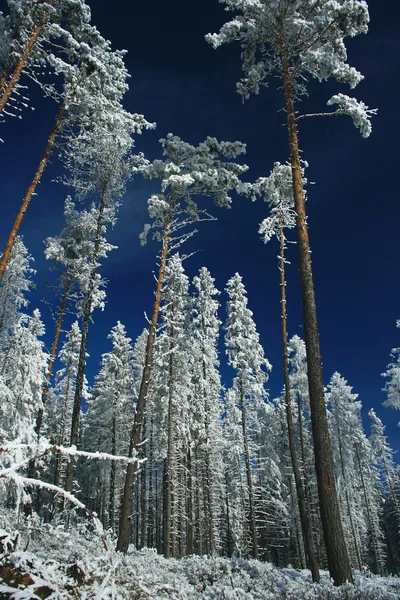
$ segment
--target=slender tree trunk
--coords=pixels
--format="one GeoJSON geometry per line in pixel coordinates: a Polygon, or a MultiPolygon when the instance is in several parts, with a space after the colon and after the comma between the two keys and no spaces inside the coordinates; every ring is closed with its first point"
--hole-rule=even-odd
{"type": "MultiPolygon", "coordinates": [[[[109,516],[108,523],[109,521],[109,526],[113,531],[115,527],[115,504],[116,462],[111,460],[110,469],[110,474],[109,497],[109,516]]],[[[111,452],[114,456],[117,454],[116,449],[116,418],[114,413],[112,421],[111,442],[111,452]]]]}
{"type": "MultiPolygon", "coordinates": [[[[81,400],[84,383],[84,377],[86,362],[86,353],[90,318],[93,300],[93,294],[95,287],[96,275],[102,232],[104,212],[108,191],[106,185],[102,191],[99,207],[96,235],[89,283],[83,316],[80,350],[78,362],[77,374],[72,417],[70,441],[71,446],[78,446],[81,400]]],[[[75,466],[76,462],[74,456],[70,456],[66,476],[64,489],[67,491],[72,491],[73,484],[75,473],[75,466]]]]}
{"type": "Polygon", "coordinates": [[[240,407],[242,419],[243,448],[245,460],[247,483],[249,502],[249,524],[252,547],[252,555],[256,560],[258,557],[258,546],[257,531],[255,515],[254,499],[253,484],[251,470],[250,457],[248,439],[246,417],[246,411],[243,388],[241,378],[240,380],[240,407]]]}
{"type": "Polygon", "coordinates": [[[60,305],[56,327],[47,368],[46,378],[42,393],[42,405],[39,410],[36,421],[35,431],[39,439],[43,422],[44,406],[46,401],[55,360],[56,356],[61,329],[67,303],[73,282],[72,276],[68,282],[64,291],[60,305]]]}
{"type": "Polygon", "coordinates": [[[311,417],[321,519],[330,575],[336,585],[353,581],[351,566],[343,532],[335,483],[330,438],[325,404],[322,366],[310,250],[301,171],[297,130],[293,98],[293,91],[286,50],[283,42],[282,47],[282,68],[291,166],[292,173],[300,272],[305,340],[307,355],[308,377],[311,417]]]}
{"type": "Polygon", "coordinates": [[[187,512],[188,516],[187,535],[187,551],[189,555],[193,553],[193,520],[194,522],[193,513],[193,497],[192,474],[192,465],[190,448],[188,448],[187,456],[187,460],[188,480],[187,479],[188,487],[187,512]]]}
{"type": "MultiPolygon", "coordinates": [[[[170,238],[170,225],[167,225],[163,238],[163,242],[155,298],[146,346],[145,361],[136,408],[135,416],[131,434],[128,456],[132,457],[140,441],[142,423],[145,414],[146,400],[152,372],[155,339],[163,285],[167,258],[170,238]]],[[[121,504],[121,510],[119,526],[119,534],[117,544],[117,550],[121,552],[127,552],[129,545],[131,522],[132,489],[136,468],[134,463],[128,463],[126,474],[123,494],[121,504]]]]}
{"type": "Polygon", "coordinates": [[[60,107],[60,109],[53,129],[48,140],[45,152],[40,162],[31,184],[28,189],[25,195],[16,218],[10,232],[0,263],[0,285],[3,279],[6,267],[8,263],[12,249],[22,221],[30,201],[39,183],[44,170],[48,162],[50,154],[52,150],[56,136],[61,127],[64,113],[66,109],[64,101],[60,107]]]}
{"type": "Polygon", "coordinates": [[[172,465],[173,459],[172,455],[173,451],[173,434],[172,430],[173,412],[173,387],[172,383],[173,379],[173,332],[170,332],[170,337],[169,378],[168,410],[167,425],[167,456],[166,465],[167,469],[166,474],[166,498],[165,515],[164,546],[164,554],[166,558],[170,558],[172,551],[172,556],[174,550],[172,542],[171,523],[173,515],[172,509],[173,481],[172,465]]]}
{"type": "Polygon", "coordinates": [[[344,488],[347,510],[351,528],[356,556],[357,557],[358,569],[361,570],[362,566],[362,560],[361,553],[358,542],[358,537],[354,522],[353,517],[350,500],[350,496],[348,490],[348,483],[344,463],[344,459],[342,445],[342,441],[341,432],[338,419],[336,419],[337,435],[339,450],[341,466],[342,476],[344,483],[344,488]]]}
{"type": "MultiPolygon", "coordinates": [[[[286,293],[285,268],[285,240],[283,230],[282,218],[280,218],[279,226],[280,248],[279,264],[280,276],[281,298],[282,339],[283,349],[283,367],[285,394],[286,417],[287,421],[289,447],[292,467],[295,483],[303,540],[305,551],[313,581],[318,582],[320,578],[318,565],[316,560],[313,543],[312,527],[303,486],[295,445],[289,376],[288,355],[287,330],[286,293]]],[[[299,412],[299,420],[301,420],[301,415],[299,412]]]]}
{"type": "MultiPolygon", "coordinates": [[[[16,86],[20,76],[25,66],[27,60],[40,35],[41,31],[47,20],[49,12],[45,12],[42,17],[40,24],[36,26],[18,63],[15,68],[13,73],[0,99],[0,113],[2,112],[16,86]]],[[[7,76],[7,70],[6,68],[0,82],[0,91],[5,84],[7,76]]],[[[48,3],[51,7],[54,3],[54,0],[50,0],[48,3]]]]}
{"type": "Polygon", "coordinates": [[[197,553],[201,556],[203,553],[203,537],[202,532],[201,511],[200,484],[199,461],[199,455],[198,448],[196,448],[195,461],[195,474],[196,494],[196,519],[197,553]]]}
{"type": "MultiPolygon", "coordinates": [[[[147,461],[142,464],[141,469],[141,485],[140,508],[140,520],[141,524],[140,539],[140,545],[143,549],[143,547],[147,546],[146,538],[147,528],[147,515],[146,492],[147,472],[147,468],[148,464],[147,461]]],[[[142,444],[141,446],[142,458],[147,458],[147,444],[142,444]]],[[[143,428],[143,439],[146,439],[146,429],[147,419],[144,419],[143,428]]]]}
{"type": "Polygon", "coordinates": [[[368,495],[364,477],[362,467],[360,455],[359,448],[358,444],[356,444],[356,454],[360,475],[363,491],[366,512],[367,514],[367,519],[371,537],[374,560],[374,567],[373,571],[377,574],[381,574],[382,571],[381,566],[383,562],[382,557],[380,556],[375,528],[372,521],[369,498],[368,495]]]}
{"type": "Polygon", "coordinates": [[[154,547],[154,527],[155,523],[154,514],[154,493],[153,489],[154,467],[154,432],[153,417],[151,417],[150,424],[150,432],[149,451],[148,462],[147,466],[149,475],[148,480],[149,480],[148,501],[148,511],[147,534],[147,539],[148,547],[154,547]]]}
{"type": "Polygon", "coordinates": [[[228,475],[226,470],[225,472],[225,497],[226,513],[227,535],[227,556],[230,557],[232,556],[232,536],[231,532],[230,513],[229,503],[228,486],[228,475]]]}

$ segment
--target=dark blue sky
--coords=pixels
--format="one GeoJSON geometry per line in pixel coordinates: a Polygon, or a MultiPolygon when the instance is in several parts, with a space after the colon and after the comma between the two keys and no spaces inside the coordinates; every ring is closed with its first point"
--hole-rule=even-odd
{"type": "MultiPolygon", "coordinates": [[[[310,97],[298,108],[307,112],[324,111],[327,99],[339,91],[353,95],[379,111],[373,122],[373,135],[365,141],[347,118],[306,120],[300,124],[300,145],[310,166],[306,176],[316,184],[309,188],[308,212],[325,381],[338,369],[362,399],[365,414],[373,406],[386,425],[393,446],[400,450],[400,414],[382,407],[384,381],[380,375],[388,361],[390,348],[400,345],[400,331],[394,325],[400,316],[399,233],[400,208],[397,185],[399,124],[398,111],[399,85],[397,74],[400,57],[400,4],[394,0],[370,0],[371,32],[348,41],[349,59],[366,77],[354,92],[335,83],[310,83],[310,97]]],[[[158,139],[171,132],[195,144],[210,135],[227,140],[240,140],[247,144],[248,181],[268,174],[274,162],[287,160],[287,141],[282,108],[282,95],[272,79],[270,87],[243,104],[234,87],[241,74],[239,45],[230,45],[215,51],[204,41],[204,34],[218,30],[227,17],[217,0],[190,2],[186,0],[139,2],[90,0],[94,23],[116,48],[128,49],[127,64],[132,77],[125,105],[131,111],[144,113],[147,119],[158,123],[157,129],[137,138],[137,148],[153,158],[159,155],[158,139]]],[[[235,197],[231,211],[213,210],[219,221],[204,224],[188,249],[201,250],[184,264],[190,277],[205,264],[216,279],[217,288],[223,289],[228,278],[238,271],[243,277],[265,352],[273,366],[270,382],[271,397],[279,393],[282,384],[279,295],[276,242],[264,246],[257,233],[258,225],[267,212],[265,204],[235,197]]],[[[89,339],[88,379],[95,373],[102,353],[109,349],[106,336],[118,319],[126,325],[129,335],[135,339],[145,324],[143,312],[151,313],[157,243],[141,247],[137,238],[146,220],[146,200],[157,185],[139,179],[131,184],[111,239],[119,247],[104,264],[102,275],[109,279],[107,310],[95,313],[89,339]]],[[[2,213],[0,236],[3,245],[19,203],[28,186],[42,154],[56,110],[50,100],[35,99],[35,112],[25,112],[22,120],[10,119],[0,128],[0,136],[4,139],[1,183],[2,213]]],[[[49,278],[48,267],[43,257],[43,238],[57,234],[63,225],[63,201],[67,190],[53,181],[61,170],[54,157],[21,226],[25,242],[36,260],[38,289],[31,294],[31,309],[39,304],[48,328],[47,343],[51,344],[52,328],[47,307],[39,302],[42,297],[50,298],[44,282],[49,278]]],[[[296,248],[291,246],[288,273],[288,310],[290,335],[303,333],[296,248]]],[[[226,384],[231,374],[223,368],[226,384]]]]}

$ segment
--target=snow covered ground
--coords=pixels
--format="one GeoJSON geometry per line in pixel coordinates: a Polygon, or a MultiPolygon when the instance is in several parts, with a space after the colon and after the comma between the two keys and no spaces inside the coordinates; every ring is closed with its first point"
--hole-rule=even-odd
{"type": "Polygon", "coordinates": [[[63,527],[44,525],[29,532],[20,528],[16,548],[12,552],[16,532],[10,532],[7,541],[5,530],[0,530],[0,540],[3,552],[8,546],[8,551],[0,557],[0,600],[30,600],[41,598],[56,600],[79,598],[83,600],[127,599],[132,600],[220,600],[398,600],[400,596],[400,579],[391,577],[386,578],[373,576],[367,573],[356,575],[356,586],[334,588],[325,572],[320,585],[312,585],[307,571],[299,572],[292,569],[279,569],[269,564],[254,560],[215,558],[192,556],[180,559],[166,559],[149,549],[138,552],[133,550],[124,556],[115,553],[112,549],[107,553],[98,537],[84,526],[67,533],[63,527]]]}

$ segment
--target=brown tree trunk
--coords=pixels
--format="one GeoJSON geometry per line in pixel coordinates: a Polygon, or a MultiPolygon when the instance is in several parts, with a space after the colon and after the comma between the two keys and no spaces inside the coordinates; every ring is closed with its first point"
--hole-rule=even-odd
{"type": "MultiPolygon", "coordinates": [[[[83,317],[81,340],[74,399],[71,428],[70,446],[78,446],[81,400],[84,382],[84,375],[86,363],[86,353],[90,318],[93,300],[93,294],[95,285],[97,266],[102,232],[104,211],[108,192],[106,185],[102,191],[100,202],[94,250],[92,260],[92,265],[89,284],[86,299],[83,317]]],[[[76,462],[74,456],[70,456],[69,464],[68,463],[64,489],[70,492],[72,491],[76,462]]]]}
{"type": "MultiPolygon", "coordinates": [[[[280,274],[281,300],[282,335],[283,353],[283,367],[285,394],[285,400],[289,447],[292,467],[295,482],[300,519],[303,539],[305,551],[313,581],[318,582],[320,578],[318,565],[316,560],[313,543],[312,527],[300,472],[295,445],[289,376],[288,355],[287,330],[286,293],[285,268],[285,240],[283,231],[282,218],[280,218],[279,226],[280,248],[279,264],[280,274]]],[[[299,420],[302,416],[299,412],[299,420]]]]}
{"type": "Polygon", "coordinates": [[[254,499],[253,484],[251,470],[250,457],[248,441],[246,415],[246,411],[243,388],[241,378],[240,380],[240,407],[242,419],[243,448],[245,460],[247,483],[249,502],[249,525],[252,548],[252,555],[256,560],[258,557],[258,543],[256,521],[255,514],[254,499]]]}
{"type": "MultiPolygon", "coordinates": [[[[23,69],[32,50],[37,41],[43,27],[46,22],[48,16],[47,12],[43,14],[40,24],[36,26],[32,35],[28,42],[26,47],[8,83],[5,88],[0,100],[0,113],[2,112],[16,86],[23,69]]],[[[7,76],[7,70],[6,68],[0,82],[0,91],[5,84],[7,76]]],[[[48,4],[53,6],[54,0],[50,0],[48,4]]]]}
{"type": "MultiPolygon", "coordinates": [[[[167,258],[170,238],[170,225],[167,225],[163,238],[163,242],[155,298],[146,346],[145,361],[140,388],[138,396],[134,421],[131,436],[128,456],[132,457],[140,441],[142,424],[145,412],[146,400],[152,372],[155,338],[159,312],[167,258]]],[[[119,526],[119,534],[117,544],[117,550],[121,552],[127,552],[129,546],[131,522],[132,489],[136,468],[135,463],[128,463],[127,468],[124,489],[121,504],[121,512],[119,526]]]]}
{"type": "Polygon", "coordinates": [[[40,162],[37,170],[31,184],[28,189],[25,195],[16,218],[10,232],[0,263],[0,284],[2,282],[7,264],[9,260],[12,249],[22,221],[25,215],[26,210],[40,180],[44,170],[48,162],[50,154],[52,150],[56,136],[62,124],[62,120],[66,109],[64,101],[61,105],[53,130],[48,140],[45,152],[40,162]]]}
{"type": "Polygon", "coordinates": [[[307,355],[308,377],[311,418],[321,519],[330,575],[337,586],[347,581],[353,582],[351,567],[343,532],[334,476],[331,447],[324,394],[324,388],[318,326],[306,214],[300,162],[298,139],[291,77],[285,48],[282,44],[282,73],[284,88],[290,158],[291,162],[296,223],[304,325],[305,340],[307,355]]]}

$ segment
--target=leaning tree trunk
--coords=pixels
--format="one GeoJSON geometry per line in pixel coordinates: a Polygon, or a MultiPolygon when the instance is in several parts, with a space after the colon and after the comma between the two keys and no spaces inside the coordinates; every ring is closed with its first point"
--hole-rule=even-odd
{"type": "MultiPolygon", "coordinates": [[[[13,73],[9,81],[6,86],[7,71],[5,70],[0,82],[0,91],[5,86],[4,91],[0,99],[0,113],[2,112],[15,88],[29,56],[38,39],[43,27],[45,24],[49,13],[44,13],[42,17],[41,22],[34,30],[18,63],[15,68],[13,73]]],[[[49,0],[48,5],[54,5],[54,0],[49,0]]]]}
{"type": "Polygon", "coordinates": [[[0,263],[0,285],[2,281],[18,231],[30,201],[35,192],[36,188],[39,183],[44,170],[47,164],[57,135],[61,127],[63,116],[66,109],[65,100],[61,105],[55,124],[47,143],[46,149],[31,184],[28,189],[25,195],[16,218],[10,232],[0,263]]]}
{"type": "MultiPolygon", "coordinates": [[[[288,438],[292,468],[295,482],[300,518],[303,540],[306,554],[313,581],[318,582],[320,578],[318,565],[316,560],[313,543],[312,527],[299,467],[295,445],[289,376],[288,355],[287,330],[286,294],[285,269],[285,240],[283,230],[282,218],[280,218],[279,225],[280,249],[279,263],[280,275],[281,299],[282,336],[283,352],[283,367],[285,394],[285,400],[288,434],[288,438]]],[[[299,412],[299,420],[302,416],[299,412]]]]}
{"type": "Polygon", "coordinates": [[[308,377],[311,417],[319,500],[321,519],[330,575],[338,586],[348,581],[353,583],[353,577],[341,521],[334,474],[330,439],[324,394],[324,388],[318,326],[306,214],[300,162],[298,138],[293,97],[293,88],[286,50],[282,43],[282,72],[287,120],[288,137],[291,162],[299,260],[305,339],[307,355],[308,377]]]}
{"type": "MultiPolygon", "coordinates": [[[[146,399],[149,387],[152,371],[156,329],[160,305],[170,238],[170,225],[171,219],[164,232],[160,264],[157,282],[155,299],[150,323],[145,355],[145,362],[138,396],[134,421],[131,433],[130,443],[128,455],[131,459],[140,441],[142,423],[144,418],[146,403],[146,399]]],[[[136,467],[134,463],[128,463],[126,474],[123,494],[121,504],[121,511],[119,525],[119,534],[117,544],[117,550],[125,553],[128,549],[129,545],[131,530],[131,513],[133,482],[135,477],[136,467]]]]}
{"type": "Polygon", "coordinates": [[[249,526],[252,545],[252,555],[256,560],[258,557],[258,545],[256,521],[255,513],[253,484],[248,439],[246,416],[246,411],[242,381],[240,379],[240,406],[242,421],[243,448],[245,460],[248,493],[249,497],[249,526]]]}
{"type": "MultiPolygon", "coordinates": [[[[104,210],[108,193],[107,186],[105,186],[102,191],[99,207],[96,235],[89,283],[83,315],[82,329],[80,349],[77,372],[71,428],[70,441],[70,446],[78,446],[81,400],[84,383],[84,376],[86,361],[86,353],[90,318],[93,301],[93,293],[95,288],[97,265],[99,254],[103,223],[104,210]]],[[[71,456],[68,464],[64,487],[66,491],[71,492],[75,473],[75,457],[71,456]]]]}

